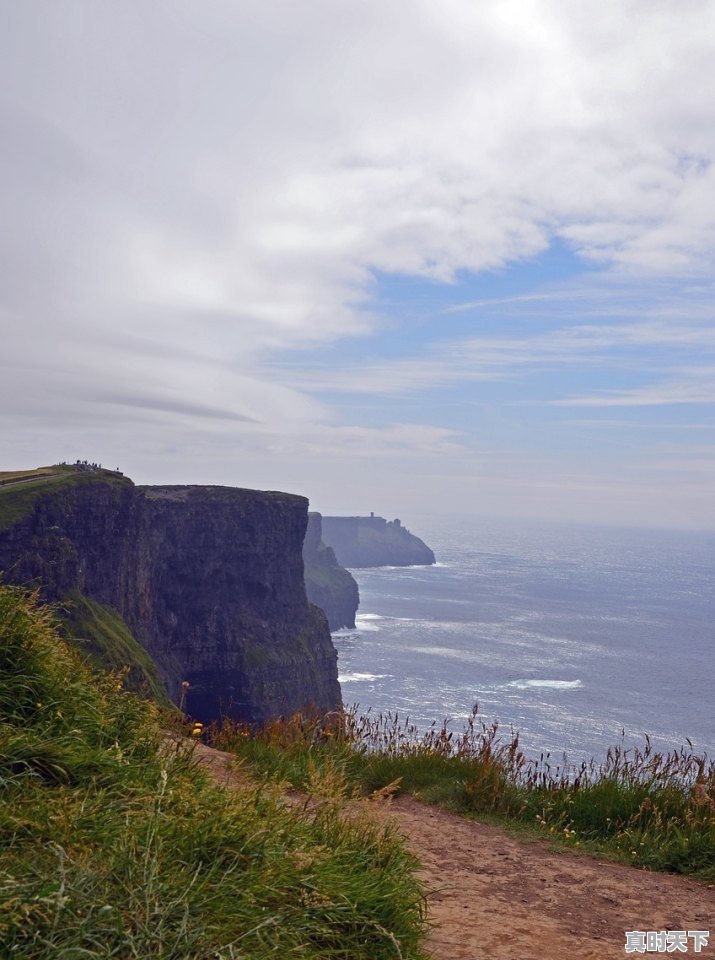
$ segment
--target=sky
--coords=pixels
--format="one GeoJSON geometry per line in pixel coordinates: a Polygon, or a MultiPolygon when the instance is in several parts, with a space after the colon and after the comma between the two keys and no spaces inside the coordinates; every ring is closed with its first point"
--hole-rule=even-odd
{"type": "Polygon", "coordinates": [[[300,492],[322,513],[376,513],[410,520],[428,512],[715,530],[715,3],[710,0],[601,0],[597,4],[555,0],[149,0],[110,3],[93,0],[0,1],[0,470],[85,458],[120,468],[139,483],[214,483],[300,492]]]}

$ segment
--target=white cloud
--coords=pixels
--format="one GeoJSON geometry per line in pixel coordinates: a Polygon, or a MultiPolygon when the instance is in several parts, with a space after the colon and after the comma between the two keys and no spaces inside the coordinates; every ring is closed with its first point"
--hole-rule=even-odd
{"type": "MultiPolygon", "coordinates": [[[[345,392],[381,396],[397,395],[463,382],[514,380],[536,369],[545,370],[585,367],[633,367],[633,355],[646,348],[660,350],[659,359],[650,363],[651,375],[677,365],[675,355],[678,350],[702,355],[715,353],[715,327],[683,321],[679,325],[655,319],[621,324],[578,324],[541,333],[507,337],[483,336],[431,344],[422,356],[365,364],[349,369],[334,370],[323,368],[305,369],[292,375],[294,384],[302,390],[345,392]]],[[[684,378],[666,386],[602,392],[603,405],[616,405],[615,397],[662,396],[661,402],[689,402],[696,394],[704,402],[715,402],[715,367],[701,370],[684,369],[684,378]],[[668,401],[665,396],[681,398],[668,401]]],[[[565,405],[596,405],[593,397],[553,400],[565,405]]]]}
{"type": "Polygon", "coordinates": [[[652,407],[678,405],[715,405],[715,366],[686,372],[682,378],[623,390],[604,390],[597,393],[581,395],[551,401],[551,405],[575,407],[652,407]]]}
{"type": "Polygon", "coordinates": [[[102,289],[130,300],[225,310],[300,337],[335,335],[356,326],[356,316],[344,307],[365,283],[369,266],[449,278],[459,267],[484,268],[534,253],[560,232],[586,253],[630,265],[688,268],[712,257],[715,217],[712,209],[715,79],[704,67],[714,47],[715,9],[698,3],[674,7],[609,2],[587,11],[558,2],[450,0],[441,5],[364,2],[256,5],[155,3],[146,17],[130,7],[106,8],[83,2],[45,3],[43,18],[31,9],[14,11],[3,70],[17,126],[35,131],[11,172],[29,194],[26,153],[40,169],[46,188],[24,212],[40,231],[63,214],[67,254],[71,282],[97,271],[102,289]],[[43,165],[36,152],[49,144],[43,165]]]}
{"type": "MultiPolygon", "coordinates": [[[[276,350],[302,350],[344,337],[366,335],[382,322],[373,294],[373,271],[400,272],[451,282],[461,269],[484,270],[532,256],[557,238],[624,277],[709,276],[715,249],[715,70],[715,4],[608,0],[596,6],[553,0],[415,0],[315,0],[309,3],[157,0],[147,5],[93,3],[89,0],[40,0],[0,10],[0,76],[5,98],[0,106],[0,187],[3,203],[0,400],[8,431],[52,428],[73,443],[79,426],[98,416],[127,447],[134,442],[138,417],[145,431],[192,431],[197,420],[230,443],[251,444],[257,433],[319,449],[330,431],[340,451],[374,442],[411,450],[453,442],[436,427],[394,426],[400,415],[385,411],[380,427],[353,422],[307,394],[314,386],[361,390],[357,374],[300,378],[271,364],[276,350]]],[[[460,378],[496,378],[535,364],[588,363],[617,343],[696,342],[701,333],[674,314],[663,324],[575,331],[540,339],[473,338],[431,357],[411,356],[361,372],[365,390],[385,395],[460,378]]],[[[581,397],[581,404],[655,402],[668,386],[581,397]]],[[[704,403],[708,387],[698,381],[689,391],[704,403]]]]}

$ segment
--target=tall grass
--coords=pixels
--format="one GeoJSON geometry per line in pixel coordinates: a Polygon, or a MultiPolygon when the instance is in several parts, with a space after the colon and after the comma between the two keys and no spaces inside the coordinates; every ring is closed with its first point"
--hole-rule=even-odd
{"type": "Polygon", "coordinates": [[[94,958],[185,960],[264,960],[268,958],[385,960],[421,958],[422,892],[414,877],[414,863],[396,833],[361,816],[342,816],[340,800],[346,790],[341,773],[313,771],[312,790],[322,799],[296,810],[281,802],[279,785],[226,788],[216,785],[197,764],[190,745],[170,744],[159,733],[156,708],[124,691],[121,676],[93,673],[59,638],[51,613],[18,589],[0,586],[0,943],[2,956],[38,960],[94,958]]]}
{"type": "Polygon", "coordinates": [[[234,751],[264,771],[302,787],[312,766],[327,764],[342,771],[348,782],[363,794],[385,789],[408,791],[462,813],[494,816],[515,824],[526,825],[561,843],[606,852],[639,866],[715,878],[715,764],[693,752],[691,745],[672,752],[658,752],[647,737],[642,748],[625,749],[621,743],[608,750],[602,762],[585,762],[576,767],[556,763],[548,754],[530,760],[520,746],[518,734],[502,735],[497,723],[485,724],[475,708],[463,732],[455,733],[446,722],[422,733],[396,714],[360,715],[356,710],[326,715],[299,715],[254,730],[230,722],[208,732],[213,743],[234,751]]]}

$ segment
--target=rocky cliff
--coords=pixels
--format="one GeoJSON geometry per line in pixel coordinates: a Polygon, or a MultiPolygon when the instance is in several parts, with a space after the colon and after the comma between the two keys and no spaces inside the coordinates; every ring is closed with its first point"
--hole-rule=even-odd
{"type": "Polygon", "coordinates": [[[336,656],[324,613],[307,601],[303,579],[302,546],[307,523],[307,500],[297,496],[221,487],[135,487],[130,481],[104,471],[79,476],[66,471],[56,477],[0,488],[0,568],[12,582],[38,581],[48,600],[74,600],[72,618],[78,609],[105,646],[113,646],[105,628],[107,622],[147,650],[170,697],[178,704],[184,680],[189,682],[186,711],[205,722],[226,714],[257,722],[304,707],[308,702],[327,711],[340,703],[336,656]]]}
{"type": "Polygon", "coordinates": [[[428,565],[436,563],[434,553],[423,541],[409,532],[398,519],[388,522],[383,518],[372,515],[368,517],[322,517],[322,536],[324,543],[333,549],[339,563],[346,567],[356,567],[428,565]]]}
{"type": "Polygon", "coordinates": [[[322,519],[320,513],[309,513],[307,529],[303,549],[304,568],[306,589],[309,600],[325,612],[331,630],[337,630],[343,627],[355,628],[355,617],[359,603],[358,585],[350,573],[339,564],[332,548],[327,546],[322,540],[322,519]]]}

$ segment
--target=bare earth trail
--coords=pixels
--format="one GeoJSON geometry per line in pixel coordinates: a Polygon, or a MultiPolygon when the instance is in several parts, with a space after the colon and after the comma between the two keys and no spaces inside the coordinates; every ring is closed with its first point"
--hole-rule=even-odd
{"type": "MultiPolygon", "coordinates": [[[[687,879],[598,861],[571,851],[551,852],[545,843],[514,840],[497,827],[481,824],[420,803],[409,796],[369,805],[377,817],[394,820],[423,866],[420,873],[428,894],[428,915],[432,929],[427,944],[435,960],[607,960],[643,954],[625,954],[625,930],[711,930],[711,944],[701,950],[699,957],[715,957],[715,889],[687,879]]],[[[197,744],[197,756],[220,782],[230,786],[232,778],[245,780],[245,775],[237,770],[234,756],[197,744]]],[[[676,952],[669,956],[694,956],[693,941],[688,941],[688,953],[676,952]]]]}

